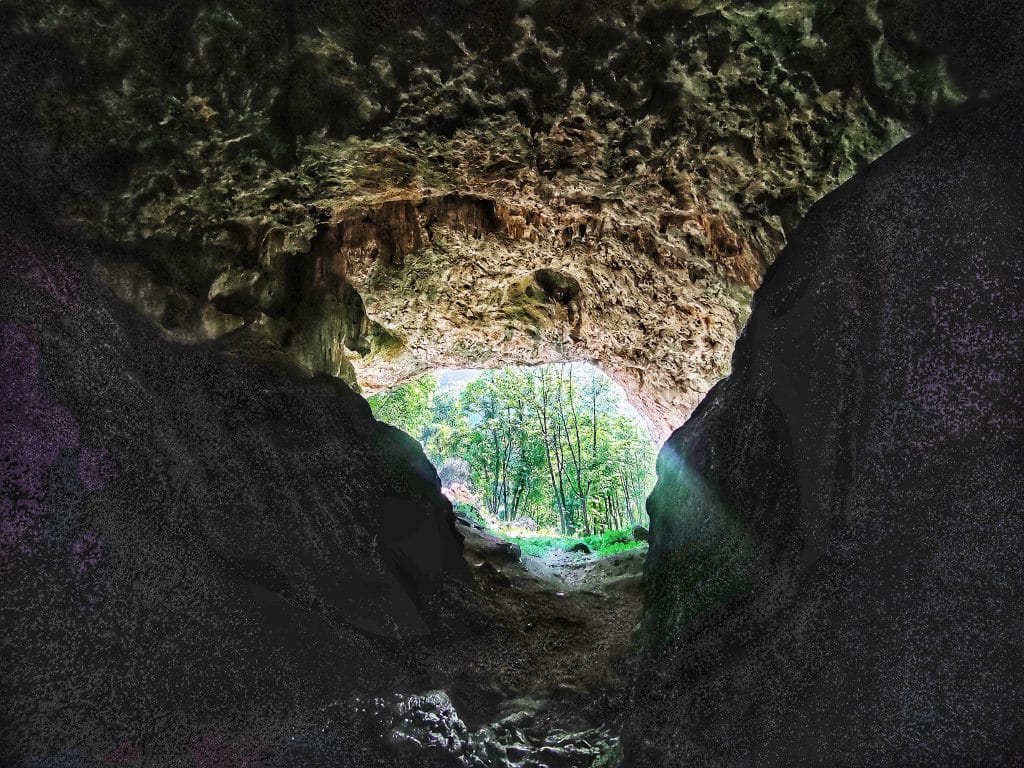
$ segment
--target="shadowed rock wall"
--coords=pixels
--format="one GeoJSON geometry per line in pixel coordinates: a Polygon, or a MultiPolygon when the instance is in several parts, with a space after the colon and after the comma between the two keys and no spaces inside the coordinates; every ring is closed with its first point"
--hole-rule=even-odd
{"type": "Polygon", "coordinates": [[[685,426],[673,435],[659,456],[659,482],[648,504],[652,519],[642,670],[635,681],[626,764],[640,766],[765,766],[1018,765],[1024,750],[1024,641],[1020,632],[1024,587],[1024,393],[1019,383],[1024,369],[1024,152],[1018,135],[1024,112],[1019,90],[967,106],[905,142],[812,208],[756,293],[751,318],[737,345],[732,374],[714,388],[685,426]]]}
{"type": "MultiPolygon", "coordinates": [[[[429,686],[439,665],[432,657],[440,644],[451,663],[458,665],[457,640],[487,628],[472,602],[450,505],[441,495],[435,472],[411,438],[374,420],[364,400],[335,378],[308,378],[287,361],[260,365],[209,346],[183,347],[169,342],[100,283],[88,252],[48,232],[36,214],[4,202],[0,250],[0,653],[0,761],[5,765],[177,764],[224,765],[280,760],[320,734],[320,706],[353,692],[387,690],[390,685],[429,686]]],[[[379,747],[342,733],[331,748],[352,765],[389,764],[379,747]]]]}

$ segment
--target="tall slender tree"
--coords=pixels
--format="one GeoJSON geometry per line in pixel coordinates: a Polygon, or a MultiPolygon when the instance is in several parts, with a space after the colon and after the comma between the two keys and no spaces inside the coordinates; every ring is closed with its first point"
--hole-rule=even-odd
{"type": "Polygon", "coordinates": [[[488,371],[467,385],[458,397],[437,389],[436,379],[422,380],[370,399],[379,418],[391,421],[422,441],[430,458],[439,465],[449,458],[463,458],[468,462],[474,482],[488,512],[501,521],[509,521],[528,516],[565,534],[591,533],[644,521],[644,500],[653,483],[654,450],[648,435],[635,419],[623,414],[623,402],[603,376],[571,364],[488,371]]]}

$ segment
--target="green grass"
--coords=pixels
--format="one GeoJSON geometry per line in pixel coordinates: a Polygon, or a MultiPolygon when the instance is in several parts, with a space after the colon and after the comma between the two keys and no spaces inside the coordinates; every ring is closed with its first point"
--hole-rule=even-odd
{"type": "Polygon", "coordinates": [[[598,556],[603,557],[621,553],[635,549],[644,546],[642,542],[629,541],[631,542],[618,542],[602,547],[596,551],[598,556]]]}
{"type": "Polygon", "coordinates": [[[580,542],[585,543],[593,553],[600,557],[612,555],[638,548],[645,544],[633,540],[631,529],[622,529],[584,537],[536,536],[526,536],[508,537],[508,540],[519,545],[524,554],[543,558],[552,550],[567,551],[580,542]]]}
{"type": "Polygon", "coordinates": [[[508,540],[520,546],[523,553],[529,555],[537,557],[545,557],[551,550],[556,549],[567,550],[574,540],[561,537],[541,536],[524,536],[522,537],[508,537],[508,540]]]}
{"type": "Polygon", "coordinates": [[[591,550],[599,556],[605,556],[619,553],[640,547],[644,543],[634,541],[631,529],[609,530],[601,534],[584,537],[578,540],[585,542],[591,550]]]}

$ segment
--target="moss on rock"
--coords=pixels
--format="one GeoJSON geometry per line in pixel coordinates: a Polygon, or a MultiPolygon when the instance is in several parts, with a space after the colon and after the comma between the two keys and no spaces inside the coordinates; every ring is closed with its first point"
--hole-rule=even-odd
{"type": "MultiPolygon", "coordinates": [[[[299,306],[318,302],[324,278],[344,280],[361,295],[368,318],[407,339],[399,360],[357,360],[355,375],[392,385],[433,365],[475,365],[572,358],[597,360],[628,389],[662,431],[679,422],[728,366],[728,352],[746,313],[746,299],[808,205],[958,97],[938,61],[914,43],[912,0],[776,0],[765,2],[609,0],[584,6],[568,1],[427,4],[406,0],[376,3],[182,2],[156,12],[118,1],[13,0],[7,4],[6,65],[20,84],[4,127],[13,148],[3,170],[37,181],[36,193],[63,221],[88,234],[147,256],[154,280],[188,298],[194,319],[226,275],[257,273],[258,296],[237,303],[222,293],[214,308],[307,340],[345,332],[341,345],[363,356],[374,344],[350,333],[367,322],[299,306]],[[571,274],[582,285],[579,312],[538,330],[539,316],[508,328],[493,288],[544,267],[571,274]],[[371,280],[374,264],[403,271],[410,255],[428,272],[409,280],[371,280]],[[679,327],[664,325],[684,304],[704,308],[679,327]],[[666,333],[680,340],[676,351],[653,349],[666,333]],[[321,232],[334,225],[338,238],[317,252],[321,232]],[[615,293],[647,296],[647,301],[618,300],[615,293]]],[[[195,337],[234,326],[223,322],[189,329],[195,337]]],[[[315,369],[345,369],[333,351],[315,369]]],[[[309,365],[309,340],[291,347],[309,365]]]]}

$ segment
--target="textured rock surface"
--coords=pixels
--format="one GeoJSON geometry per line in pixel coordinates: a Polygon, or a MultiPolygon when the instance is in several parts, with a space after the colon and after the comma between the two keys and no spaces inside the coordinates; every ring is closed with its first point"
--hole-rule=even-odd
{"type": "MultiPolygon", "coordinates": [[[[574,732],[554,730],[533,712],[520,711],[472,731],[463,722],[448,696],[442,691],[431,691],[420,695],[393,695],[388,699],[382,697],[355,705],[367,716],[388,750],[409,755],[447,757],[451,765],[466,768],[592,768],[599,759],[613,754],[617,742],[605,728],[595,728],[574,732]]],[[[333,711],[345,711],[350,707],[334,706],[333,711]]]]}
{"type": "MultiPolygon", "coordinates": [[[[421,451],[407,436],[374,420],[364,400],[335,378],[306,378],[289,363],[267,368],[209,346],[183,347],[169,342],[100,284],[84,251],[30,223],[39,215],[4,204],[0,239],[0,655],[0,762],[4,765],[87,765],[139,761],[154,765],[237,765],[272,760],[292,734],[312,728],[324,703],[351,691],[436,683],[438,645],[451,665],[460,665],[459,640],[488,629],[474,605],[450,507],[421,451]]],[[[385,765],[350,739],[343,743],[350,765],[385,765]]]]}
{"type": "Polygon", "coordinates": [[[117,290],[178,339],[268,340],[306,368],[343,377],[373,391],[437,366],[476,366],[575,359],[594,361],[622,384],[662,437],[681,422],[712,383],[724,374],[753,289],[807,205],[894,143],[943,101],[955,100],[940,67],[912,34],[913,2],[782,0],[745,4],[719,0],[486,2],[179,2],[157,11],[149,4],[10,0],[3,7],[9,173],[34,180],[37,195],[75,227],[105,240],[145,248],[148,259],[112,259],[107,275],[117,290]]]}
{"type": "Polygon", "coordinates": [[[644,634],[646,665],[635,683],[626,764],[646,767],[686,765],[1019,765],[1024,749],[1024,674],[1020,608],[1024,603],[1024,393],[1019,384],[1024,365],[1024,154],[1019,138],[1023,94],[1014,91],[949,116],[903,144],[812,208],[756,294],[751,319],[737,346],[732,375],[716,386],[685,427],[674,433],[659,457],[659,483],[649,503],[652,521],[644,634]]]}
{"type": "MultiPolygon", "coordinates": [[[[592,359],[621,381],[659,428],[680,422],[726,361],[752,289],[806,206],[953,96],[929,49],[951,46],[982,51],[987,66],[966,72],[967,90],[997,92],[1021,73],[1019,3],[935,1],[918,37],[909,1],[460,2],[21,2],[0,5],[0,194],[33,198],[39,210],[3,204],[0,233],[0,520],[0,738],[4,764],[386,765],[392,760],[345,715],[320,734],[317,707],[355,689],[428,690],[454,682],[459,712],[477,723],[508,694],[563,675],[607,676],[605,653],[625,646],[637,604],[608,600],[620,613],[599,615],[600,595],[536,594],[546,625],[537,633],[505,567],[479,576],[503,625],[497,633],[466,595],[447,509],[420,454],[386,429],[336,379],[300,379],[291,365],[381,387],[431,366],[592,359]],[[93,279],[83,234],[103,242],[102,280],[161,329],[148,328],[93,279]],[[75,239],[57,239],[39,221],[59,216],[75,239]],[[567,644],[578,663],[551,654],[567,644]]],[[[627,741],[632,765],[826,765],[1012,764],[1024,750],[1021,734],[1021,462],[1021,102],[1018,94],[975,107],[911,142],[819,206],[769,279],[730,378],[665,450],[654,507],[643,672],[637,680],[627,741]]],[[[549,692],[561,710],[619,713],[619,702],[597,703],[589,688],[549,692]]],[[[640,584],[630,572],[615,586],[630,595],[640,584]]]]}

